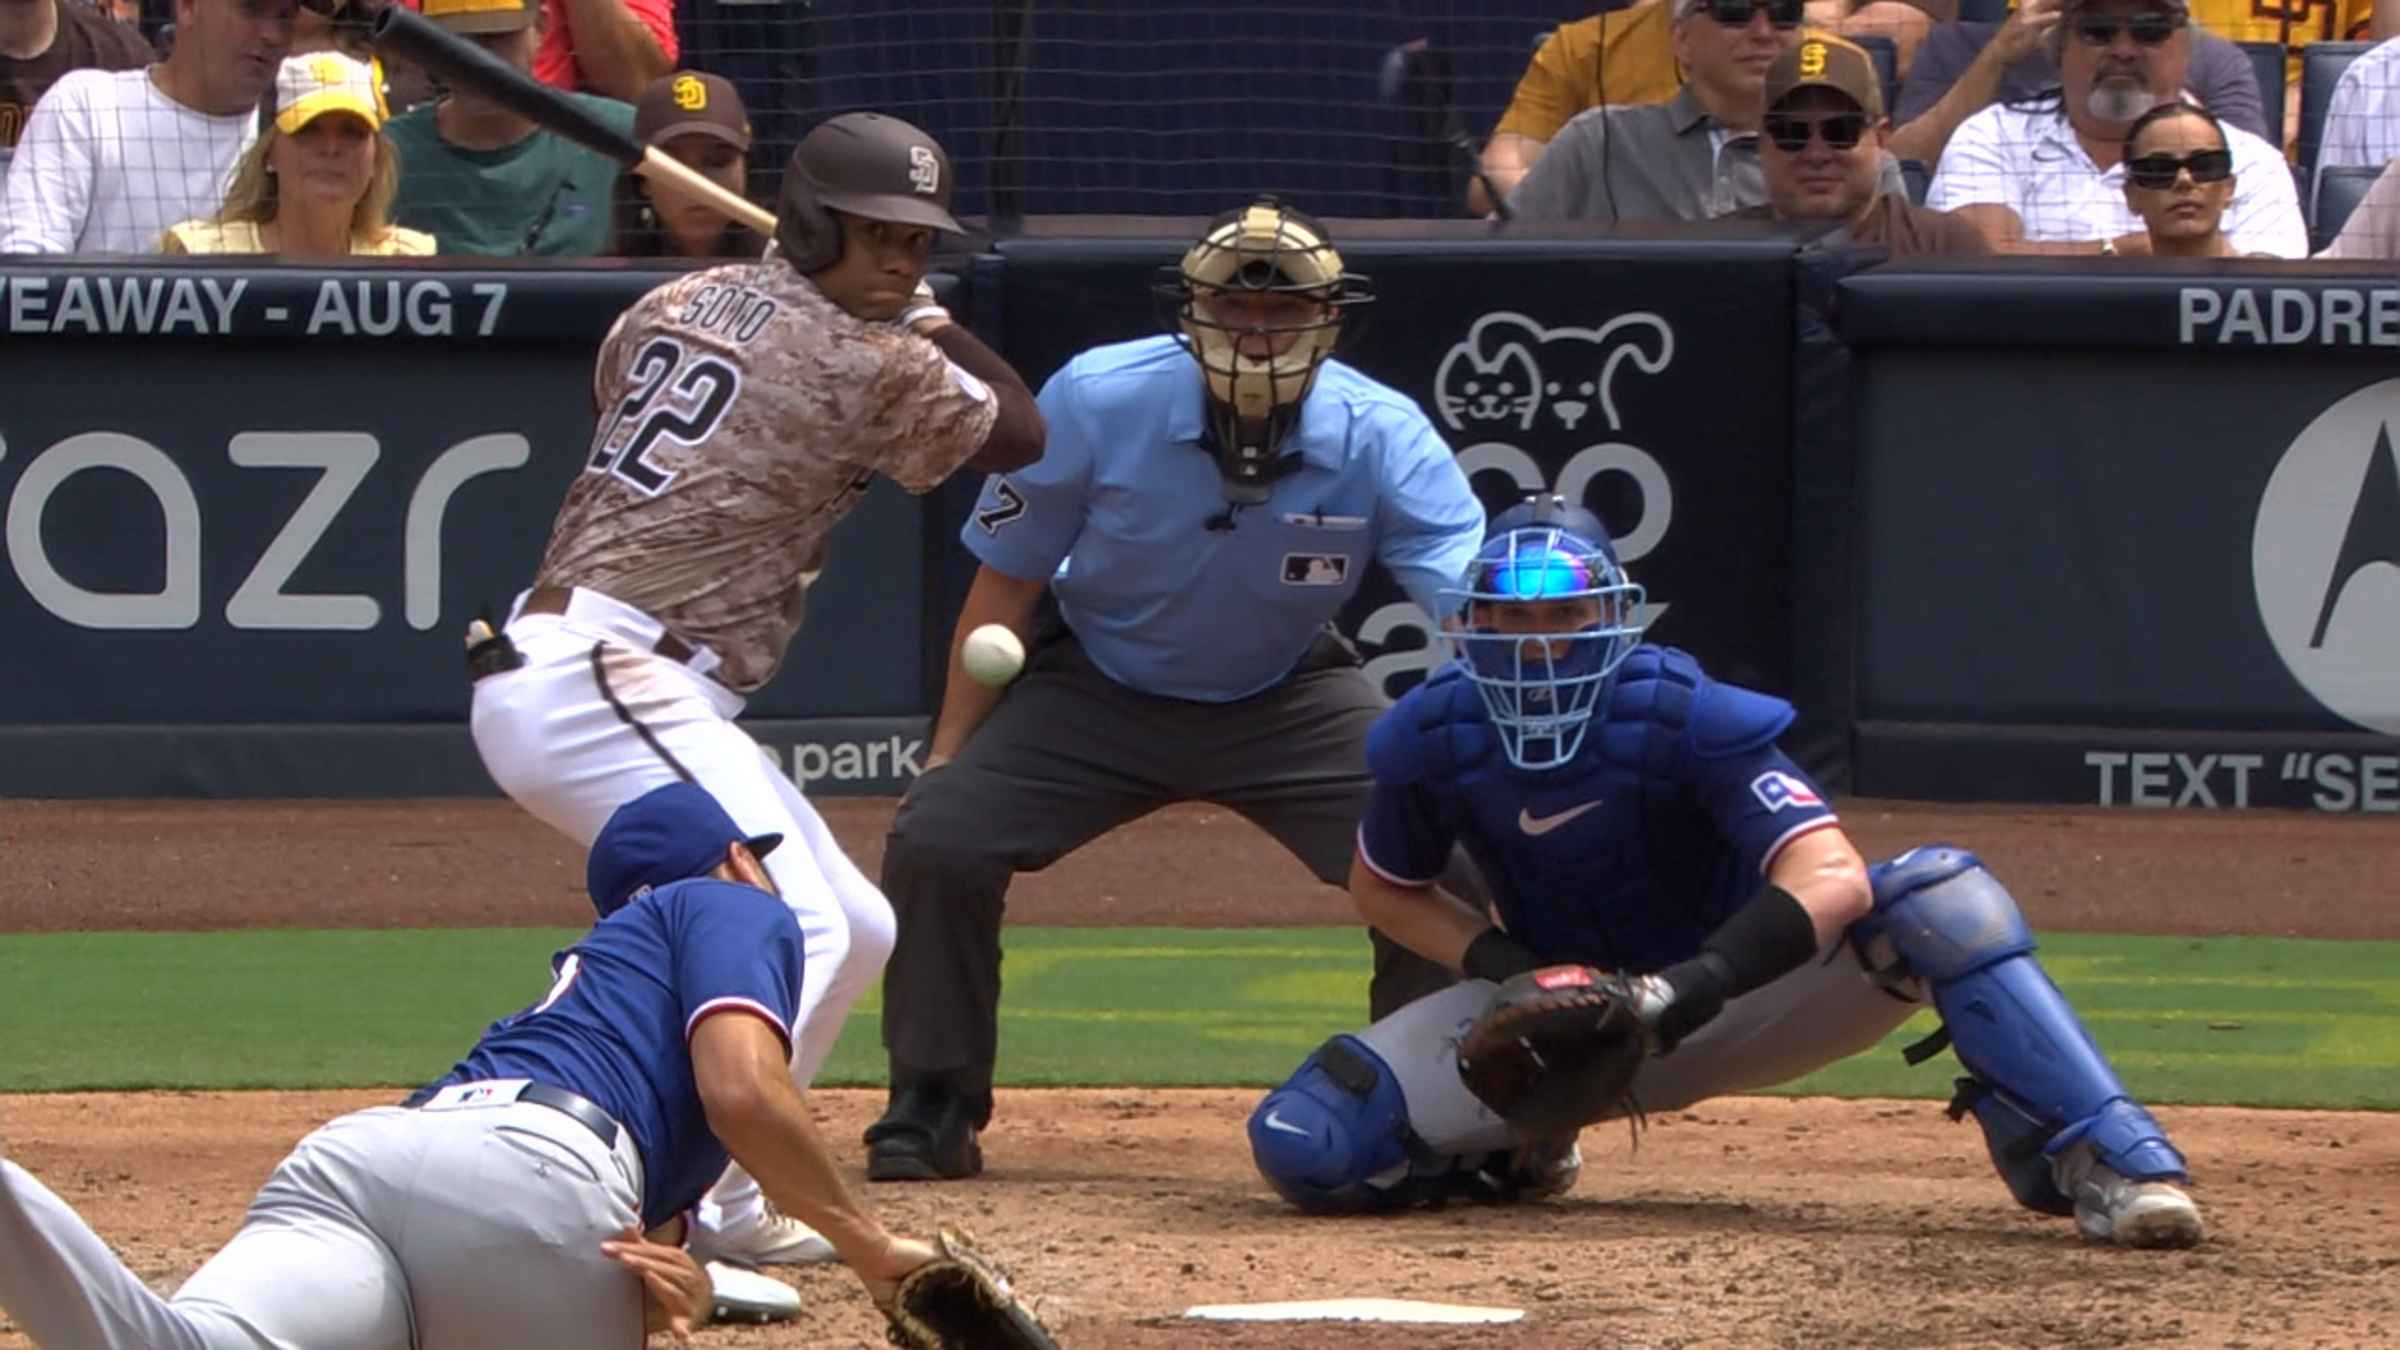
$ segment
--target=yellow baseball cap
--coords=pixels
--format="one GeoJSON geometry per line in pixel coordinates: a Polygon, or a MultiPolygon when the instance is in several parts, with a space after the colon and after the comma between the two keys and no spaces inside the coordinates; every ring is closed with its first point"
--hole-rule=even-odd
{"type": "Polygon", "coordinates": [[[317,117],[333,111],[353,114],[379,130],[387,114],[378,76],[372,68],[350,57],[328,50],[285,58],[279,69],[276,86],[276,127],[286,134],[295,134],[317,117]]]}

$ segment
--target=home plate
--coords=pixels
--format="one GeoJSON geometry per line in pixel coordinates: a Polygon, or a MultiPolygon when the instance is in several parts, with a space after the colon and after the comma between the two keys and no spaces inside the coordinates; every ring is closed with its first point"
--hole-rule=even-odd
{"type": "Polygon", "coordinates": [[[1517,1322],[1525,1316],[1522,1309],[1460,1305],[1385,1298],[1347,1298],[1326,1300],[1194,1306],[1183,1315],[1193,1319],[1231,1321],[1348,1321],[1435,1324],[1500,1324],[1517,1322]]]}

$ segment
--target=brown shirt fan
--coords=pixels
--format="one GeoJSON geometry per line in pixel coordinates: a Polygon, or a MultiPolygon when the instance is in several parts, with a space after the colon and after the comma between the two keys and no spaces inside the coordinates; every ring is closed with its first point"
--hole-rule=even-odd
{"type": "Polygon", "coordinates": [[[37,56],[21,59],[0,54],[0,148],[14,149],[36,102],[60,76],[77,69],[128,70],[146,66],[156,58],[152,49],[134,28],[97,13],[78,0],[51,0],[58,12],[58,30],[48,49],[37,56]]]}

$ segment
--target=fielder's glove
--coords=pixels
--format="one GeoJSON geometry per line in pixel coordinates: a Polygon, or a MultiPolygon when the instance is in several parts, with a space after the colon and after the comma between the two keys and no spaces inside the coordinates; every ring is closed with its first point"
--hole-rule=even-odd
{"type": "Polygon", "coordinates": [[[1657,1048],[1651,1029],[1657,1011],[1671,996],[1662,984],[1648,977],[1625,977],[1578,965],[1559,965],[1520,974],[1500,984],[1484,1014],[1466,1032],[1458,1045],[1458,1071],[1467,1089],[1526,1138],[1572,1137],[1581,1127],[1615,1115],[1638,1115],[1630,1088],[1643,1059],[1657,1048]]]}
{"type": "Polygon", "coordinates": [[[1033,1313],[1016,1298],[1004,1273],[961,1232],[944,1228],[933,1241],[938,1257],[903,1276],[888,1312],[887,1338],[895,1345],[916,1350],[1058,1350],[1057,1344],[1033,1313]]]}

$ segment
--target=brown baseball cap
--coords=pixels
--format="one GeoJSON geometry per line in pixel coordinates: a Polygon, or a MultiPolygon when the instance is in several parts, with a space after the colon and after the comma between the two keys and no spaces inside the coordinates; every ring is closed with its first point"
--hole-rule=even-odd
{"type": "Polygon", "coordinates": [[[699,134],[719,139],[747,152],[754,136],[742,97],[732,83],[718,75],[680,70],[652,81],[635,104],[634,138],[645,145],[657,145],[684,134],[699,134]]]}
{"type": "Polygon", "coordinates": [[[537,17],[541,0],[422,0],[421,11],[425,17],[456,33],[468,35],[485,35],[517,32],[532,25],[537,17]]]}
{"type": "Polygon", "coordinates": [[[1871,119],[1880,120],[1884,115],[1881,86],[1872,58],[1859,46],[1832,34],[1813,31],[1804,34],[1799,42],[1782,53],[1768,70],[1765,80],[1765,107],[1772,109],[1797,90],[1812,87],[1826,87],[1845,95],[1871,119]]]}

